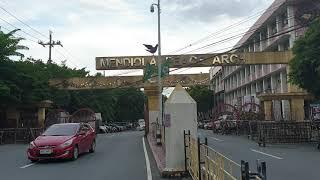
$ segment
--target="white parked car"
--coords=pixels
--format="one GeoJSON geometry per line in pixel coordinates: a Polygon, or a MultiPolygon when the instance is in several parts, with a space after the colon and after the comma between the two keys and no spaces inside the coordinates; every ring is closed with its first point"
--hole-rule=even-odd
{"type": "Polygon", "coordinates": [[[107,133],[107,131],[108,131],[106,126],[104,125],[100,126],[99,127],[99,133],[107,133]]]}

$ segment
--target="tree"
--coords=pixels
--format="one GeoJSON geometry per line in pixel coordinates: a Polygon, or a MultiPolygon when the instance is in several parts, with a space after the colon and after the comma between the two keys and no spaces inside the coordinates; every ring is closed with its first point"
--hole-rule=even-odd
{"type": "Polygon", "coordinates": [[[307,31],[304,36],[297,40],[292,50],[295,57],[290,61],[289,65],[290,65],[289,79],[291,83],[296,85],[299,87],[304,89],[318,97],[320,96],[320,19],[316,19],[311,25],[307,31]]]}
{"type": "Polygon", "coordinates": [[[25,46],[21,45],[19,45],[20,41],[24,39],[20,37],[15,37],[14,34],[20,29],[15,29],[15,30],[8,32],[10,33],[5,33],[2,31],[0,31],[0,60],[9,60],[9,57],[12,56],[18,56],[23,57],[25,56],[21,53],[17,51],[21,50],[28,50],[29,48],[25,46]]]}
{"type": "Polygon", "coordinates": [[[212,108],[213,104],[213,91],[212,91],[206,86],[193,86],[188,88],[187,87],[187,91],[190,95],[197,103],[197,108],[198,112],[206,112],[212,108]]]}
{"type": "MultiPolygon", "coordinates": [[[[84,69],[86,68],[78,69],[67,67],[65,63],[61,63],[61,65],[54,63],[45,63],[41,60],[30,57],[19,61],[10,60],[10,56],[15,55],[24,56],[16,51],[28,48],[18,45],[22,38],[15,38],[13,35],[15,31],[6,34],[0,31],[0,107],[5,108],[12,105],[16,106],[23,105],[35,106],[39,102],[43,100],[51,100],[58,107],[66,110],[71,113],[72,113],[80,108],[91,108],[93,111],[102,113],[103,120],[108,121],[132,121],[143,118],[144,104],[144,94],[138,89],[133,88],[121,89],[97,90],[88,90],[76,91],[60,90],[49,86],[49,80],[55,78],[88,77],[90,73],[84,69]]],[[[98,77],[102,76],[101,72],[92,77],[98,77]]]]}

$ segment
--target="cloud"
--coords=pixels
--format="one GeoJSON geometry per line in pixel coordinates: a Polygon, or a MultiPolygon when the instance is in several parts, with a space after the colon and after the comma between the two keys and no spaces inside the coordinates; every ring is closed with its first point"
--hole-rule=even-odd
{"type": "Polygon", "coordinates": [[[260,7],[264,7],[273,0],[177,0],[173,1],[169,0],[165,0],[164,2],[168,7],[169,12],[174,14],[181,19],[205,22],[209,22],[213,20],[217,20],[219,18],[226,16],[233,18],[236,17],[236,18],[241,17],[246,15],[252,11],[260,7]]]}
{"type": "MultiPolygon", "coordinates": [[[[3,5],[18,17],[22,18],[25,22],[44,34],[47,35],[49,29],[53,30],[53,36],[54,40],[60,40],[66,49],[59,47],[54,47],[53,53],[53,60],[58,63],[62,60],[67,59],[67,64],[72,67],[88,67],[95,74],[95,64],[94,57],[99,56],[147,55],[144,49],[142,43],[157,44],[157,14],[151,14],[149,10],[152,0],[145,1],[129,0],[30,0],[17,0],[13,1],[9,0],[1,0],[8,2],[3,5]]],[[[209,34],[229,25],[250,14],[250,12],[257,8],[267,8],[266,4],[272,0],[163,0],[162,1],[161,25],[162,39],[162,53],[166,54],[174,50],[179,49],[209,34]]],[[[31,48],[25,52],[26,56],[32,56],[36,58],[40,58],[46,61],[48,58],[48,48],[44,48],[33,42],[27,41],[22,42],[31,48]]],[[[48,40],[26,27],[6,13],[2,12],[1,17],[8,20],[15,25],[46,42],[48,40]]],[[[223,45],[220,44],[205,51],[197,51],[192,53],[204,53],[220,49],[227,46],[232,46],[231,41],[223,45]]],[[[216,37],[213,37],[205,42],[194,47],[188,49],[188,51],[220,39],[216,37]]],[[[251,21],[247,24],[243,24],[232,30],[234,32],[245,27],[250,26],[251,21]]],[[[25,34],[19,33],[28,39],[37,40],[25,34]]],[[[4,27],[9,27],[8,25],[0,21],[0,25],[4,27]]],[[[112,72],[108,71],[107,74],[116,74],[120,72],[112,72]]]]}

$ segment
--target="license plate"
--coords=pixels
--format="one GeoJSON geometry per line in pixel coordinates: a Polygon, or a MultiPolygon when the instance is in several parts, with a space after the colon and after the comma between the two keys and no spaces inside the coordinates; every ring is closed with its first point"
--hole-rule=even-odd
{"type": "Polygon", "coordinates": [[[52,149],[41,149],[40,152],[40,154],[51,154],[53,152],[52,149]]]}

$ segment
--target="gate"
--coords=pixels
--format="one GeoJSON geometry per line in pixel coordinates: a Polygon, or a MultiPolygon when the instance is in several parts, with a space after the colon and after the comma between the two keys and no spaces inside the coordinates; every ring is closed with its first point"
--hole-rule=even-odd
{"type": "Polygon", "coordinates": [[[201,143],[199,138],[195,138],[190,135],[190,130],[187,134],[184,130],[185,164],[185,170],[189,173],[193,180],[251,180],[266,180],[266,163],[261,161],[261,164],[257,164],[257,173],[251,172],[249,170],[249,166],[248,162],[241,161],[241,165],[237,163],[226,157],[212,148],[208,146],[207,139],[205,137],[205,143],[201,143]]]}
{"type": "Polygon", "coordinates": [[[67,123],[69,118],[69,113],[65,111],[62,109],[55,109],[50,111],[49,111],[47,115],[46,116],[44,123],[45,129],[54,124],[61,123],[67,123]]]}
{"type": "Polygon", "coordinates": [[[96,116],[94,111],[88,108],[83,108],[76,111],[70,116],[69,121],[71,123],[87,123],[91,125],[93,129],[96,129],[97,131],[98,126],[96,124],[96,116]]]}

